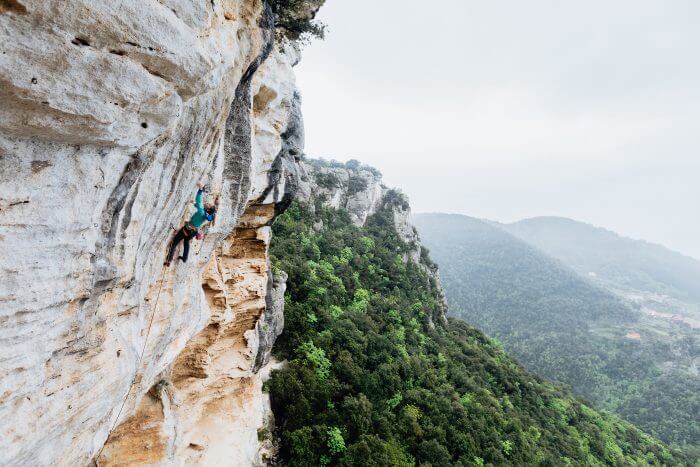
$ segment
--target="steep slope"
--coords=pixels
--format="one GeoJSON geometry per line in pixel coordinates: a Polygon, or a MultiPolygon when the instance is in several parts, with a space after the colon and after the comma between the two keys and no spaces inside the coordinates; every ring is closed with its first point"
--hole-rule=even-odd
{"type": "Polygon", "coordinates": [[[697,355],[690,329],[680,328],[662,334],[646,325],[645,317],[635,304],[627,304],[620,298],[574,272],[563,264],[490,223],[462,215],[427,214],[416,216],[416,223],[424,241],[439,264],[451,312],[503,342],[505,348],[529,369],[545,377],[571,385],[576,394],[583,396],[600,407],[615,411],[652,434],[676,443],[698,445],[700,433],[698,421],[700,378],[688,371],[697,355]]]}
{"type": "MultiPolygon", "coordinates": [[[[296,189],[303,134],[292,66],[300,59],[292,43],[278,41],[272,4],[261,0],[220,0],[147,2],[128,0],[117,2],[16,0],[0,2],[0,267],[4,274],[0,286],[0,432],[2,465],[85,465],[97,456],[100,465],[165,464],[247,464],[258,458],[257,432],[263,425],[264,403],[259,372],[280,329],[282,281],[274,279],[268,267],[267,248],[272,220],[288,205],[296,189]],[[204,241],[194,243],[189,261],[164,269],[163,264],[172,229],[186,220],[199,181],[221,198],[216,224],[208,227],[204,241]]],[[[311,16],[322,1],[314,0],[311,16]]],[[[278,12],[286,2],[274,2],[278,12]]]]}
{"type": "Polygon", "coordinates": [[[434,267],[414,234],[408,244],[401,233],[415,230],[404,220],[409,207],[403,194],[378,186],[375,201],[366,203],[363,211],[346,209],[374,191],[379,182],[377,173],[352,164],[346,167],[313,162],[306,166],[301,197],[275,223],[271,250],[274,266],[289,273],[285,329],[277,343],[277,356],[289,360],[286,368],[273,372],[269,387],[280,443],[279,460],[287,465],[428,465],[439,466],[500,464],[523,465],[558,465],[691,464],[683,457],[616,417],[594,411],[563,390],[531,376],[492,341],[463,322],[444,319],[445,307],[434,267]],[[354,186],[365,187],[355,194],[354,186]]]}

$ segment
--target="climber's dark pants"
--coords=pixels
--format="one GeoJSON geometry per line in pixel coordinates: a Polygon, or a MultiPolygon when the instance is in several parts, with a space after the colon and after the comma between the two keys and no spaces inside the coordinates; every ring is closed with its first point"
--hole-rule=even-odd
{"type": "Polygon", "coordinates": [[[179,243],[183,240],[183,251],[182,258],[183,262],[187,262],[189,251],[189,243],[190,239],[196,235],[196,230],[193,232],[189,226],[185,225],[184,227],[177,231],[177,232],[171,243],[170,249],[167,258],[167,263],[170,263],[172,260],[176,249],[179,243]]]}

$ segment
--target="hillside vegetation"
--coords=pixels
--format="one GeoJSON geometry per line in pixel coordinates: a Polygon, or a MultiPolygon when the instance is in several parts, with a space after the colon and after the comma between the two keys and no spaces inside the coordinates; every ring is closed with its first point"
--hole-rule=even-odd
{"type": "Polygon", "coordinates": [[[489,223],[464,216],[435,214],[417,216],[416,222],[424,242],[439,265],[451,313],[464,319],[503,343],[505,349],[532,371],[544,377],[570,385],[575,393],[592,402],[595,406],[616,412],[646,431],[664,440],[695,449],[700,442],[698,415],[700,411],[700,378],[688,370],[697,355],[696,341],[691,330],[683,326],[674,326],[661,331],[648,325],[638,306],[610,293],[549,256],[489,223]]]}
{"type": "Polygon", "coordinates": [[[443,317],[444,309],[437,285],[425,268],[403,259],[410,247],[402,242],[393,227],[392,203],[406,203],[401,196],[390,193],[389,201],[361,227],[354,227],[346,211],[293,204],[275,223],[271,251],[275,267],[289,273],[285,313],[285,329],[277,344],[277,357],[288,361],[286,368],[274,372],[268,384],[280,442],[279,463],[294,466],[325,465],[431,466],[518,465],[690,465],[689,460],[617,417],[594,410],[574,398],[569,392],[532,376],[507,355],[498,344],[464,322],[443,317]]]}

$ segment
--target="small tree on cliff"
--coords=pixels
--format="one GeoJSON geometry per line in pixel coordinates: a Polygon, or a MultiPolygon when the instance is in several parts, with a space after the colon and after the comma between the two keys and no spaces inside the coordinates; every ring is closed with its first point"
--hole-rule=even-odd
{"type": "Polygon", "coordinates": [[[283,36],[289,40],[302,41],[311,37],[323,39],[326,31],[326,26],[321,22],[314,20],[316,14],[319,9],[325,2],[325,0],[272,0],[272,6],[276,16],[276,26],[283,36]]]}

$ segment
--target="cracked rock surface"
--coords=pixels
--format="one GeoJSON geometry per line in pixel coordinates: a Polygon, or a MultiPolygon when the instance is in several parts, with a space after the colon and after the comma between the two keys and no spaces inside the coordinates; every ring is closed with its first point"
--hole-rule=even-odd
{"type": "Polygon", "coordinates": [[[257,434],[265,411],[259,372],[268,361],[270,348],[281,328],[279,294],[284,282],[270,275],[267,254],[270,223],[290,202],[297,188],[303,132],[292,67],[300,58],[291,46],[275,45],[270,8],[259,0],[70,1],[0,0],[0,267],[4,273],[0,286],[0,405],[0,465],[86,465],[99,454],[100,464],[250,464],[257,458],[257,434]],[[199,182],[208,184],[208,200],[221,196],[216,224],[207,228],[204,240],[192,242],[189,262],[162,267],[172,233],[191,215],[192,200],[199,182]]]}

